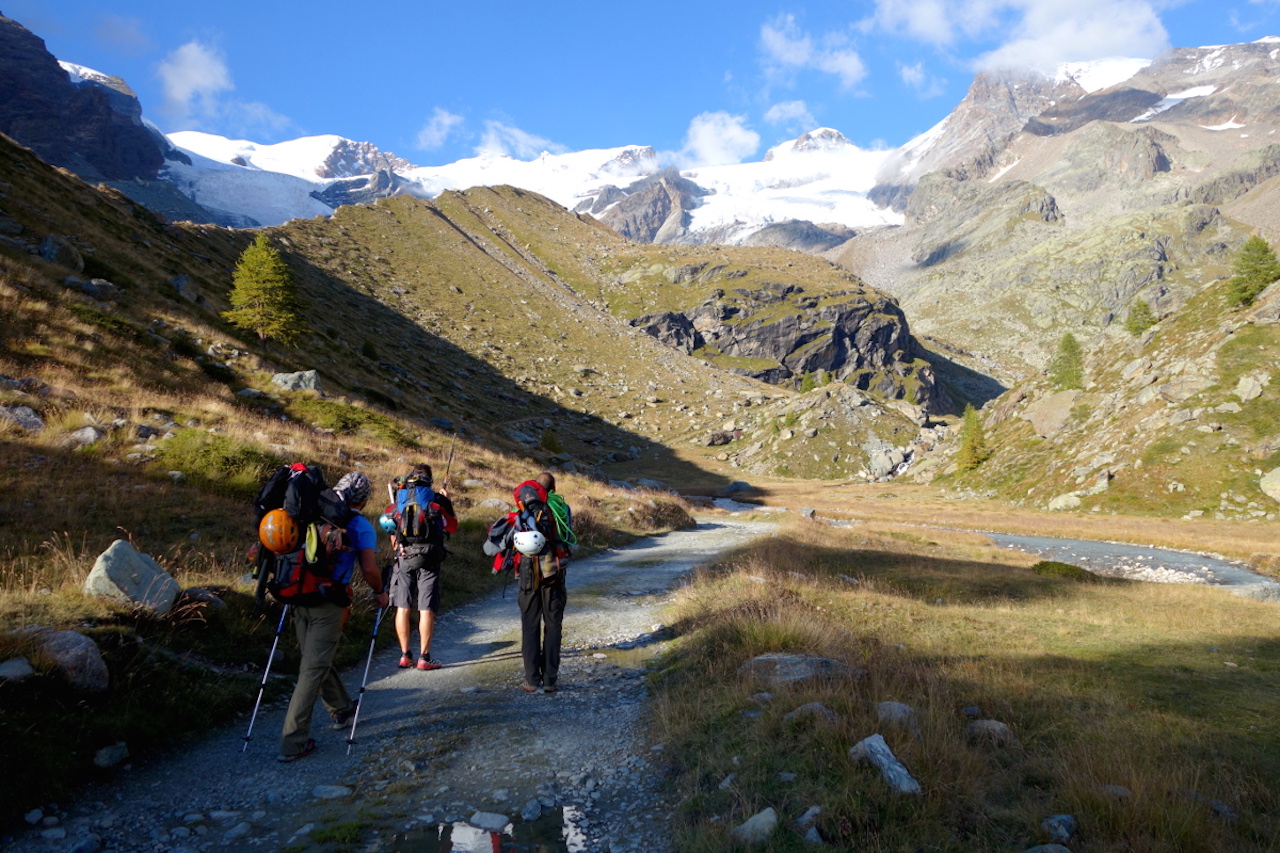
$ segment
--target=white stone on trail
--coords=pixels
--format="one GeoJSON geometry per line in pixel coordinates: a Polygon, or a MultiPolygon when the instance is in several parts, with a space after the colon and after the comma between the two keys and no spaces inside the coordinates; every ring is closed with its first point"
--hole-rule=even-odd
{"type": "Polygon", "coordinates": [[[507,816],[500,814],[489,812],[475,812],[468,818],[467,822],[473,826],[491,832],[502,832],[511,821],[507,816]]]}

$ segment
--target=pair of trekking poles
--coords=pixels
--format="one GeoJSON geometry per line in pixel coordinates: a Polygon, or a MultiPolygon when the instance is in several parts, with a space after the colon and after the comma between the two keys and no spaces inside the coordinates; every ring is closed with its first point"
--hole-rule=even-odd
{"type": "MultiPolygon", "coordinates": [[[[243,739],[242,753],[246,751],[252,736],[253,729],[262,701],[272,665],[291,605],[283,605],[269,655],[246,734],[243,739]]],[[[363,699],[366,691],[370,668],[379,629],[385,610],[380,606],[377,611],[370,641],[368,654],[360,687],[355,702],[350,731],[347,740],[347,753],[349,756],[354,743],[360,712],[364,705],[363,699]]]]}

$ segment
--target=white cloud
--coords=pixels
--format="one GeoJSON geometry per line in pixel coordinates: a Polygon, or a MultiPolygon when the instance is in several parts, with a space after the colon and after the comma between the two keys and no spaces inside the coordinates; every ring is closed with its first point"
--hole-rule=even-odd
{"type": "Polygon", "coordinates": [[[945,90],[945,80],[940,79],[928,73],[923,62],[918,62],[912,65],[899,64],[899,74],[904,83],[910,88],[915,90],[921,98],[930,98],[940,96],[945,90]]]}
{"type": "Polygon", "coordinates": [[[464,122],[463,117],[449,112],[442,108],[436,107],[427,122],[419,132],[416,139],[416,147],[421,150],[434,150],[442,147],[456,128],[464,122]]]}
{"type": "Polygon", "coordinates": [[[157,72],[163,84],[166,111],[185,117],[195,112],[215,113],[216,100],[220,93],[231,91],[234,87],[229,70],[218,51],[195,41],[191,41],[174,50],[158,65],[157,72]]]}
{"type": "Polygon", "coordinates": [[[963,40],[997,41],[999,46],[982,55],[974,64],[977,68],[1014,67],[1034,67],[1051,72],[1062,61],[1085,61],[1116,56],[1151,57],[1168,48],[1168,35],[1159,17],[1160,0],[876,0],[874,15],[862,23],[865,29],[880,29],[940,47],[953,48],[963,40]]]}
{"type": "Polygon", "coordinates": [[[477,154],[489,153],[509,156],[518,159],[533,159],[545,151],[553,153],[562,153],[567,149],[563,146],[517,128],[494,120],[486,121],[485,128],[480,144],[476,149],[477,154]]]}
{"type": "Polygon", "coordinates": [[[793,15],[780,15],[761,27],[760,44],[764,57],[767,75],[773,78],[783,77],[801,70],[814,70],[838,77],[841,88],[850,89],[866,77],[866,67],[856,50],[850,45],[848,37],[839,33],[826,34],[816,41],[813,37],[799,28],[793,15]]]}
{"type": "Polygon", "coordinates": [[[782,127],[793,132],[802,132],[813,129],[819,125],[803,100],[792,100],[775,104],[764,114],[764,119],[772,125],[782,127]]]}
{"type": "Polygon", "coordinates": [[[693,118],[687,131],[682,149],[669,155],[681,168],[692,168],[702,166],[737,164],[753,154],[759,149],[760,135],[746,126],[746,117],[721,111],[703,113],[693,118]]]}
{"type": "Polygon", "coordinates": [[[157,74],[162,82],[165,102],[161,109],[173,121],[194,129],[210,129],[224,134],[242,136],[246,138],[273,138],[293,128],[293,120],[262,103],[242,101],[227,96],[235,87],[225,60],[217,49],[193,40],[173,51],[157,65],[157,74]]]}

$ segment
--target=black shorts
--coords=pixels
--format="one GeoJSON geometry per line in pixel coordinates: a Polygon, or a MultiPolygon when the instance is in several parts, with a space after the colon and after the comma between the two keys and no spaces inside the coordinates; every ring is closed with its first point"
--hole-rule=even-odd
{"type": "Polygon", "coordinates": [[[440,570],[440,560],[429,559],[424,555],[406,555],[398,559],[392,572],[390,586],[390,603],[392,607],[434,612],[438,609],[441,593],[440,570]]]}

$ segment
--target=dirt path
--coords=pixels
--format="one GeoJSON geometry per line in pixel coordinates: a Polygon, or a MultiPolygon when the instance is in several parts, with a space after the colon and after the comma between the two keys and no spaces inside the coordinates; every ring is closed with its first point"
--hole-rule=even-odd
{"type": "MultiPolygon", "coordinates": [[[[488,830],[510,828],[509,841],[550,844],[544,849],[652,853],[668,849],[669,804],[663,801],[643,721],[646,698],[643,662],[663,645],[662,610],[677,582],[695,566],[772,528],[766,523],[704,518],[695,530],[670,533],[572,564],[560,688],[556,694],[527,694],[520,690],[519,624],[514,587],[450,611],[439,618],[432,654],[447,664],[439,671],[398,670],[394,646],[374,656],[355,743],[347,754],[347,732],[330,730],[320,705],[312,732],[320,746],[314,755],[288,765],[274,761],[284,704],[263,708],[246,752],[242,753],[244,723],[217,732],[184,752],[120,772],[111,783],[93,787],[66,810],[53,814],[6,849],[16,851],[163,851],[340,849],[329,843],[349,838],[347,850],[493,850],[488,830]]],[[[354,696],[364,666],[344,676],[354,696]]],[[[392,631],[389,617],[380,630],[392,631]]]]}

